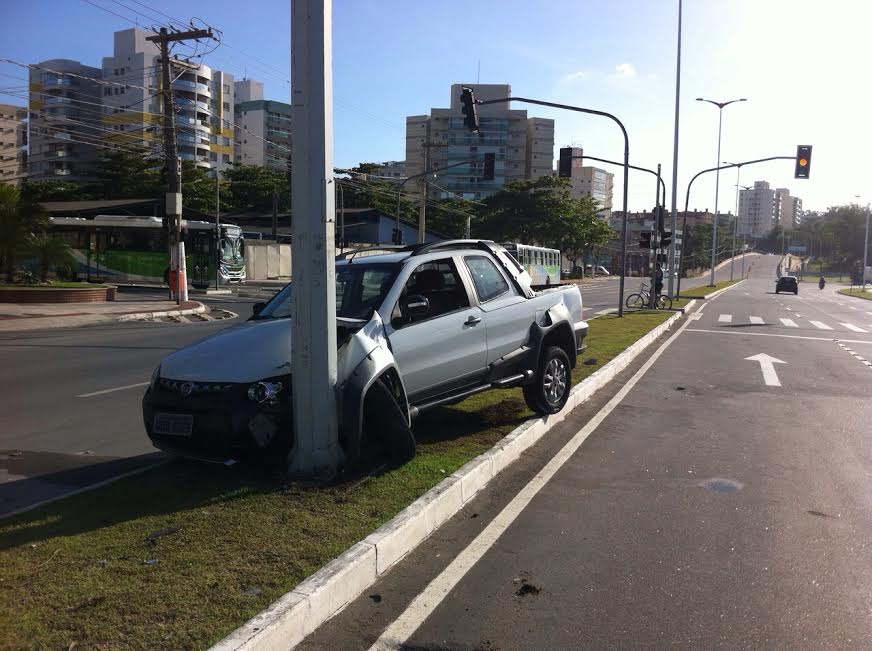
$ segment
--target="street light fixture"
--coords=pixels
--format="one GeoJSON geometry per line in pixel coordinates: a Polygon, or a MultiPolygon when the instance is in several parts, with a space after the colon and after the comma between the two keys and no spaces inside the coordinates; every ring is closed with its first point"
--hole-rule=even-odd
{"type": "MultiPolygon", "coordinates": [[[[715,286],[715,271],[717,251],[718,206],[719,192],[719,169],[716,174],[715,207],[715,211],[713,227],[712,242],[711,271],[709,286],[715,286]]],[[[698,97],[695,101],[706,102],[716,106],[719,110],[719,119],[718,140],[717,161],[721,161],[722,114],[725,107],[733,103],[747,101],[746,97],[723,102],[719,102],[698,97]]]]}

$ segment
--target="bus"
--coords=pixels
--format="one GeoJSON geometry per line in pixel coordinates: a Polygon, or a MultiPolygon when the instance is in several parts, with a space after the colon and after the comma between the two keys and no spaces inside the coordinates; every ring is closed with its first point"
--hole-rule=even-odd
{"type": "MultiPolygon", "coordinates": [[[[128,283],[166,283],[168,275],[168,234],[160,217],[147,216],[98,215],[93,218],[55,217],[50,218],[50,232],[66,241],[72,249],[78,276],[91,280],[128,283]]],[[[232,224],[220,224],[220,240],[216,241],[216,229],[214,224],[202,221],[182,220],[182,240],[185,244],[187,276],[190,284],[197,288],[206,288],[215,281],[215,266],[220,251],[219,277],[222,284],[240,283],[245,280],[244,240],[240,226],[232,224]]]]}
{"type": "Polygon", "coordinates": [[[546,286],[559,284],[561,277],[561,254],[559,250],[537,246],[514,243],[505,243],[504,246],[531,276],[533,286],[546,286]]]}

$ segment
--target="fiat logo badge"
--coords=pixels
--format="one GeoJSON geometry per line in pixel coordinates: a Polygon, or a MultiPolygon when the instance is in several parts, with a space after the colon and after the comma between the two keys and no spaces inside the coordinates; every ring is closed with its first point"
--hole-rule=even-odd
{"type": "Polygon", "coordinates": [[[195,385],[191,382],[184,382],[180,388],[180,392],[183,397],[189,397],[193,391],[195,385]]]}

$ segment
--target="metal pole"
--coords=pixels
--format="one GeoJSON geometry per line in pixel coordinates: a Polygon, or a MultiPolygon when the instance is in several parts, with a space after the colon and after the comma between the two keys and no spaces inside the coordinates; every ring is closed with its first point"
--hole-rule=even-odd
{"type": "Polygon", "coordinates": [[[290,475],[324,478],[333,478],[342,459],[338,439],[335,388],[337,373],[335,278],[335,224],[333,183],[332,56],[332,0],[291,0],[291,101],[296,135],[292,152],[293,195],[292,275],[294,280],[292,321],[293,417],[293,445],[288,462],[290,475]]]}
{"type": "MultiPolygon", "coordinates": [[[[673,291],[674,287],[676,253],[677,247],[677,226],[678,220],[677,205],[678,162],[679,140],[679,109],[680,89],[681,39],[682,13],[682,0],[679,0],[678,9],[678,21],[677,44],[674,125],[673,167],[672,172],[672,230],[673,234],[670,248],[668,268],[670,272],[668,282],[668,294],[670,298],[674,297],[673,291]]],[[[684,246],[684,233],[682,233],[682,250],[684,246]]]]}
{"type": "Polygon", "coordinates": [[[870,215],[870,203],[867,202],[866,215],[863,259],[862,282],[862,290],[865,291],[866,283],[866,269],[868,262],[869,231],[870,215]]]}
{"type": "Polygon", "coordinates": [[[656,191],[654,217],[652,228],[651,245],[651,250],[653,253],[653,260],[651,268],[651,282],[649,302],[649,307],[653,310],[656,306],[656,302],[655,289],[658,260],[659,224],[660,194],[660,179],[661,165],[658,163],[655,187],[656,191]]]}
{"type": "Polygon", "coordinates": [[[221,255],[221,241],[220,218],[220,174],[216,167],[216,237],[215,241],[216,245],[215,276],[215,287],[217,291],[219,288],[220,269],[221,255]]]}
{"type": "MultiPolygon", "coordinates": [[[[734,245],[737,234],[739,219],[739,196],[740,180],[741,166],[737,166],[737,170],[735,210],[736,227],[734,233],[734,245]]],[[[742,261],[742,276],[744,279],[744,258],[745,254],[744,245],[744,232],[743,234],[742,261]]],[[[733,280],[732,262],[731,264],[731,280],[733,280]]]]}
{"type": "Polygon", "coordinates": [[[709,286],[715,286],[715,267],[717,263],[717,241],[718,219],[719,181],[719,176],[721,156],[721,145],[722,123],[723,106],[719,106],[719,117],[718,146],[717,161],[718,169],[716,172],[715,209],[713,224],[711,265],[710,280],[709,286]]]}

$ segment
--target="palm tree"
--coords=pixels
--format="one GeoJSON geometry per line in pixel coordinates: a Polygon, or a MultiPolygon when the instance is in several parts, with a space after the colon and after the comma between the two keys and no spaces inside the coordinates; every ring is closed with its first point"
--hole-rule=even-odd
{"type": "Polygon", "coordinates": [[[37,203],[22,196],[18,188],[9,184],[0,184],[0,266],[5,272],[8,282],[12,282],[14,273],[15,260],[18,252],[28,247],[28,240],[31,236],[45,231],[48,226],[48,216],[42,207],[37,203]]]}
{"type": "Polygon", "coordinates": [[[72,250],[68,243],[61,238],[49,235],[45,231],[31,235],[28,240],[27,250],[36,257],[39,264],[41,282],[47,282],[48,272],[51,267],[71,267],[76,263],[72,254],[72,250]]]}

